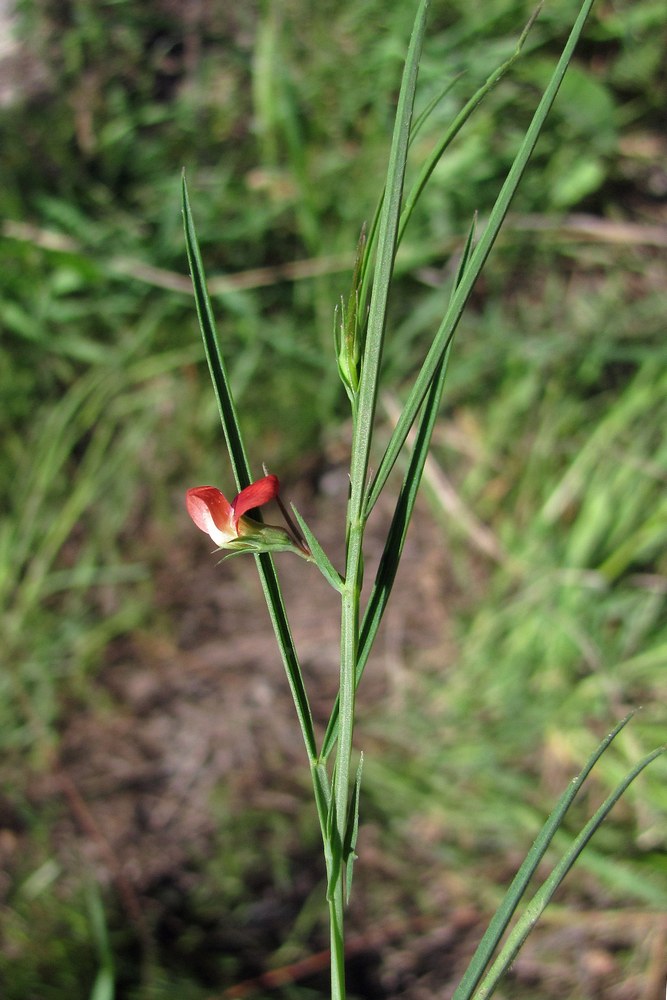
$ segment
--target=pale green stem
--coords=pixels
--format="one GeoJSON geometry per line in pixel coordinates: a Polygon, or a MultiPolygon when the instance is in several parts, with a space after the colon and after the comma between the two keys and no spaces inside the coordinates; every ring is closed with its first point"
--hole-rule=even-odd
{"type": "Polygon", "coordinates": [[[397,110],[378,237],[376,266],[363,354],[358,395],[353,408],[354,425],[350,473],[350,494],[347,519],[347,551],[345,583],[342,589],[338,744],[331,791],[335,811],[331,834],[337,838],[336,848],[342,861],[335,868],[333,883],[329,885],[330,913],[332,920],[332,992],[335,1000],[344,999],[344,938],[343,915],[346,882],[344,848],[348,823],[350,773],[354,722],[361,588],[363,576],[362,546],[365,523],[364,502],[389,293],[395,257],[398,225],[418,68],[429,0],[420,0],[406,61],[397,110]]]}
{"type": "Polygon", "coordinates": [[[331,996],[332,1000],[345,1000],[346,995],[345,978],[345,962],[343,912],[343,896],[342,887],[344,883],[342,879],[339,879],[340,893],[336,890],[335,897],[329,901],[330,941],[331,996]]]}
{"type": "MultiPolygon", "coordinates": [[[[349,780],[351,761],[355,706],[359,610],[359,596],[360,588],[357,582],[361,575],[361,545],[363,534],[363,523],[357,522],[356,526],[350,526],[348,545],[348,575],[342,594],[341,625],[341,666],[339,692],[340,714],[337,752],[332,791],[335,810],[335,827],[331,835],[337,838],[339,851],[345,842],[348,817],[349,780]]],[[[344,859],[337,869],[334,883],[329,886],[330,898],[331,944],[331,976],[332,1000],[345,1000],[344,937],[345,863],[344,859]]]]}

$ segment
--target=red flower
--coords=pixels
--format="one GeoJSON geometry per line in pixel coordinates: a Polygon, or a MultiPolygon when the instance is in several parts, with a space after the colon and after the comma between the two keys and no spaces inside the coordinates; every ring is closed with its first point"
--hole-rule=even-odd
{"type": "Polygon", "coordinates": [[[310,560],[311,553],[302,536],[294,524],[279,497],[279,483],[276,475],[267,475],[239,492],[231,504],[217,488],[210,486],[196,487],[188,490],[186,496],[187,509],[194,523],[214,541],[218,547],[239,552],[247,551],[255,553],[266,552],[292,551],[310,560]],[[290,530],[256,521],[245,515],[246,511],[262,506],[272,499],[276,499],[290,530]]]}
{"type": "Polygon", "coordinates": [[[211,486],[202,486],[189,489],[186,495],[186,504],[188,512],[197,527],[209,535],[218,547],[243,548],[256,548],[255,544],[232,544],[246,536],[248,542],[258,539],[267,527],[249,518],[243,516],[247,511],[261,506],[278,496],[279,488],[278,478],[274,475],[267,475],[244,489],[229,503],[220,490],[211,486]]]}

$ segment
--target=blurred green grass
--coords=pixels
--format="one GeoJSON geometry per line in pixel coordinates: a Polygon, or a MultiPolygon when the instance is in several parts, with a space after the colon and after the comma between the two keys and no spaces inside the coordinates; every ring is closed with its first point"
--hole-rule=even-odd
{"type": "MultiPolygon", "coordinates": [[[[281,3],[239,10],[77,1],[62,9],[32,0],[21,5],[22,44],[44,68],[45,84],[0,110],[3,183],[0,189],[0,433],[0,587],[4,661],[0,682],[0,748],[4,756],[3,791],[20,815],[31,845],[8,891],[4,932],[13,938],[2,961],[16,986],[6,996],[63,996],[80,961],[94,968],[99,950],[78,889],[68,894],[55,875],[34,902],[20,882],[51,859],[50,814],[30,808],[16,782],[17,767],[40,773],[57,756],[60,722],[74,707],[96,707],[95,671],[110,639],[153,627],[155,547],[182,540],[180,491],[192,478],[226,482],[219,431],[187,285],[178,191],[182,166],[186,169],[207,269],[232,281],[213,295],[245,427],[263,446],[256,458],[298,473],[338,430],[346,412],[333,365],[331,311],[346,284],[360,225],[372,212],[383,172],[399,71],[413,12],[410,5],[281,3]],[[59,940],[59,982],[48,995],[30,965],[34,939],[59,940]],[[315,277],[287,281],[278,269],[294,261],[322,262],[315,277]],[[256,268],[271,268],[256,289],[234,278],[256,268]]],[[[541,142],[504,235],[462,327],[451,365],[446,410],[436,455],[466,503],[493,531],[507,557],[481,569],[454,525],[442,519],[462,597],[452,609],[457,654],[445,677],[427,674],[415,681],[397,734],[380,710],[367,722],[384,751],[367,759],[367,795],[389,828],[386,850],[397,855],[412,816],[431,816],[443,835],[443,852],[472,866],[480,843],[508,849],[536,829],[560,778],[568,781],[597,735],[630,707],[645,706],[623,748],[600,772],[603,785],[640,753],[663,741],[667,639],[665,467],[665,181],[659,158],[665,15],[656,0],[600,6],[541,142]],[[581,240],[563,213],[585,213],[608,223],[595,240],[581,240]],[[616,240],[614,226],[626,222],[651,228],[655,239],[616,240]],[[458,825],[474,814],[477,835],[458,825]]],[[[475,211],[488,210],[572,13],[555,3],[540,16],[518,69],[485,103],[433,178],[402,249],[384,370],[391,388],[406,386],[446,300],[450,261],[475,211]]],[[[434,7],[420,82],[423,104],[453,76],[462,75],[413,149],[415,167],[438,129],[511,50],[532,4],[495,0],[482,9],[459,1],[434,7]]],[[[588,862],[617,901],[633,892],[653,906],[667,897],[665,873],[654,860],[664,845],[664,764],[647,775],[588,862]]]]}

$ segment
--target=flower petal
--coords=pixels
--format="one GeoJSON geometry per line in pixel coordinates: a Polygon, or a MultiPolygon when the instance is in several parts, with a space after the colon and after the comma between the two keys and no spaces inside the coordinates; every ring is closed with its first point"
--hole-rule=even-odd
{"type": "Polygon", "coordinates": [[[276,497],[279,491],[279,482],[276,475],[267,475],[241,491],[233,501],[231,506],[233,510],[234,521],[236,525],[240,517],[247,511],[265,504],[276,497]]]}
{"type": "Polygon", "coordinates": [[[217,488],[210,486],[202,486],[189,489],[186,494],[186,504],[188,512],[197,527],[209,535],[218,546],[222,546],[231,539],[237,537],[236,520],[232,507],[221,492],[217,488]]]}

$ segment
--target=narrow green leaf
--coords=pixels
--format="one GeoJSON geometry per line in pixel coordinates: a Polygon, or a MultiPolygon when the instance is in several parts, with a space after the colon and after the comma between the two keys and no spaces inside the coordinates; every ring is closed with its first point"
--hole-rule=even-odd
{"type": "Polygon", "coordinates": [[[364,517],[368,515],[376,502],[396,461],[428,390],[436,370],[450,343],[478,276],[491,250],[537,141],[543,124],[555,99],[594,0],[585,0],[568,39],[553,75],[533,117],[520,148],[493,207],[487,224],[464,275],[437,333],[391,437],[368,493],[364,508],[364,517]]]}
{"type": "MultiPolygon", "coordinates": [[[[446,378],[450,353],[448,349],[437,369],[423,408],[415,442],[396,506],[361,629],[359,661],[365,664],[373,644],[392,589],[413,512],[425,465],[430,449],[433,431],[439,414],[446,378]]],[[[461,257],[453,287],[453,294],[461,281],[469,262],[474,246],[475,218],[471,225],[461,257]]]]}
{"type": "Polygon", "coordinates": [[[558,888],[592,837],[616,803],[639,774],[657,758],[665,752],[666,748],[662,746],[646,756],[630,771],[603,803],[576,838],[570,848],[555,867],[550,875],[533,897],[510,934],[505,945],[474,996],[474,1000],[484,1000],[492,994],[499,981],[511,965],[523,944],[558,888]]]}
{"type": "Polygon", "coordinates": [[[421,130],[442,100],[452,89],[463,74],[458,74],[444,86],[442,90],[433,97],[415,118],[412,125],[408,144],[412,145],[415,139],[421,130]]]}
{"type": "Polygon", "coordinates": [[[350,469],[351,488],[350,519],[356,521],[361,516],[376,404],[378,376],[382,355],[388,300],[395,259],[398,227],[418,70],[430,0],[421,0],[409,46],[398,103],[379,228],[377,253],[361,371],[357,415],[354,431],[350,469]]]}
{"type": "Polygon", "coordinates": [[[302,516],[293,504],[290,505],[312,555],[313,560],[323,575],[335,590],[342,593],[343,579],[331,562],[317,539],[302,516]]]}
{"type": "MultiPolygon", "coordinates": [[[[186,183],[183,175],[182,190],[186,248],[193,284],[195,300],[207,359],[218,404],[234,476],[239,489],[246,487],[252,480],[248,461],[222,351],[220,346],[207,287],[204,269],[189,201],[186,183]]],[[[317,760],[317,749],[312,715],[273,560],[267,552],[256,556],[258,571],[269,613],[280,650],[308,755],[311,762],[317,760]]]]}
{"type": "MultiPolygon", "coordinates": [[[[411,519],[444,389],[449,353],[447,353],[437,372],[424,407],[415,444],[399,495],[360,631],[358,656],[356,667],[356,684],[358,685],[364,670],[392,590],[407,533],[411,519]]],[[[321,758],[325,760],[335,743],[338,726],[339,705],[337,700],[334,705],[321,749],[321,758]]],[[[469,260],[473,245],[474,225],[473,220],[461,258],[454,286],[460,281],[469,260]]]]}
{"type": "Polygon", "coordinates": [[[195,302],[207,360],[216,397],[236,485],[239,491],[251,484],[252,478],[225,363],[218,339],[213,311],[207,289],[204,269],[189,201],[186,182],[183,174],[182,183],[182,193],[186,248],[194,292],[195,302]]]}
{"type": "MultiPolygon", "coordinates": [[[[434,169],[446,150],[468,120],[487,95],[501,80],[520,56],[526,38],[539,12],[538,7],[529,20],[518,41],[514,53],[491,73],[485,82],[468,101],[453,121],[423,165],[421,170],[406,199],[400,218],[397,245],[400,245],[406,227],[417,203],[434,169]]],[[[375,248],[375,242],[384,191],[378,203],[370,229],[368,243],[363,262],[360,301],[360,314],[364,313],[370,281],[370,272],[369,263],[375,248]]],[[[414,121],[409,138],[410,145],[442,99],[447,95],[459,78],[460,74],[449,82],[445,88],[433,98],[414,121]]]]}
{"type": "MultiPolygon", "coordinates": [[[[384,199],[384,188],[375,209],[371,224],[369,228],[360,269],[360,284],[358,312],[362,322],[366,312],[366,308],[371,280],[371,261],[375,252],[380,218],[384,199]]],[[[442,99],[447,95],[457,81],[458,76],[450,81],[427,105],[415,119],[411,127],[408,144],[411,145],[421,129],[442,99]]]]}
{"type": "MultiPolygon", "coordinates": [[[[357,408],[354,415],[352,449],[350,465],[350,493],[347,515],[347,545],[345,581],[341,595],[341,661],[339,688],[338,734],[335,771],[332,781],[332,795],[336,802],[338,835],[342,843],[347,825],[352,744],[354,726],[359,619],[359,597],[363,580],[363,507],[382,353],[388,298],[395,258],[396,238],[416,82],[429,0],[420,0],[401,82],[387,175],[386,194],[382,208],[374,280],[361,367],[357,408]]],[[[343,902],[341,885],[336,905],[340,907],[343,902]]]]}
{"type": "Polygon", "coordinates": [[[282,658],[308,755],[311,761],[317,760],[318,756],[313,720],[301,669],[290,627],[273,559],[267,552],[256,556],[263,591],[282,658]]]}
{"type": "Polygon", "coordinates": [[[462,980],[454,994],[452,1000],[467,1000],[471,997],[501,940],[518,905],[531,879],[549,847],[569,808],[595,765],[616,737],[630,721],[634,713],[628,713],[599,744],[589,758],[581,772],[569,785],[545,823],[514,878],[480,942],[462,980]]]}
{"type": "Polygon", "coordinates": [[[318,817],[320,824],[323,846],[323,851],[327,873],[331,884],[330,874],[333,870],[334,864],[330,832],[330,824],[333,820],[330,809],[331,805],[331,792],[326,768],[324,764],[311,761],[311,775],[318,817]]]}
{"type": "Polygon", "coordinates": [[[405,201],[399,224],[398,240],[399,244],[416,205],[434,169],[448,147],[464,125],[491,90],[495,88],[519,58],[525,41],[539,11],[537,9],[530,18],[519,39],[514,52],[505,62],[498,66],[457,115],[421,168],[420,172],[405,201]]]}

